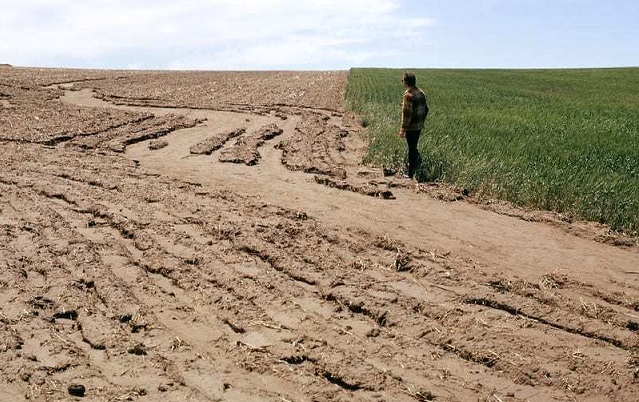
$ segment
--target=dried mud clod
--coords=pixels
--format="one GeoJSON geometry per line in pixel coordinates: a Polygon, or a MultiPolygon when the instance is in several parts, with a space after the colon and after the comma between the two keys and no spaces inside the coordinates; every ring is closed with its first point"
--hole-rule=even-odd
{"type": "Polygon", "coordinates": [[[261,158],[258,148],[262,146],[265,142],[282,134],[283,130],[279,128],[274,124],[270,124],[261,128],[256,131],[239,138],[234,145],[222,151],[219,158],[220,162],[244,164],[248,166],[252,166],[257,164],[261,158]]]}
{"type": "Polygon", "coordinates": [[[338,181],[329,176],[325,176],[315,175],[314,179],[316,183],[341,190],[349,191],[377,198],[386,199],[396,199],[392,192],[386,189],[380,189],[375,186],[365,185],[360,186],[352,184],[346,181],[338,181]]]}
{"type": "Polygon", "coordinates": [[[246,129],[245,128],[235,129],[235,130],[218,133],[214,135],[209,137],[203,141],[192,146],[191,145],[190,152],[191,154],[200,155],[211,155],[215,151],[223,147],[225,143],[232,139],[237,137],[245,133],[246,129]]]}
{"type": "Polygon", "coordinates": [[[153,140],[149,142],[149,149],[152,150],[156,150],[164,148],[168,146],[170,144],[165,140],[153,140]]]}
{"type": "Polygon", "coordinates": [[[348,160],[342,152],[346,150],[345,139],[348,135],[348,131],[329,122],[330,117],[319,113],[313,113],[305,112],[297,126],[292,136],[278,144],[277,148],[282,150],[281,162],[290,170],[322,174],[342,180],[346,178],[345,169],[352,161],[348,160]]]}
{"type": "Polygon", "coordinates": [[[86,388],[84,385],[80,384],[70,384],[67,389],[68,393],[73,396],[80,397],[84,397],[86,392],[86,388]]]}

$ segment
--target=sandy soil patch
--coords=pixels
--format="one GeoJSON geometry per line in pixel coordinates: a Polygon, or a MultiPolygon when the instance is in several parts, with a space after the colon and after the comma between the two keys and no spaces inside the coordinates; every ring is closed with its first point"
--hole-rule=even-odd
{"type": "Polygon", "coordinates": [[[620,248],[569,233],[565,226],[500,214],[467,202],[448,202],[446,193],[382,175],[381,170],[361,165],[364,146],[356,119],[344,112],[341,100],[347,73],[171,73],[9,69],[0,76],[0,99],[13,106],[0,111],[0,400],[50,401],[190,400],[195,401],[633,401],[639,399],[639,255],[634,247],[620,248]],[[220,142],[209,152],[192,154],[193,147],[215,137],[220,142]]]}

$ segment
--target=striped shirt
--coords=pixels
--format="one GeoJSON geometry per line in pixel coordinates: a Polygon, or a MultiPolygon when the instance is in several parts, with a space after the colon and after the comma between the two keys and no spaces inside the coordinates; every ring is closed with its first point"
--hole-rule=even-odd
{"type": "Polygon", "coordinates": [[[422,130],[429,111],[425,94],[422,90],[416,87],[411,87],[404,91],[402,109],[402,119],[401,128],[407,131],[422,130]]]}

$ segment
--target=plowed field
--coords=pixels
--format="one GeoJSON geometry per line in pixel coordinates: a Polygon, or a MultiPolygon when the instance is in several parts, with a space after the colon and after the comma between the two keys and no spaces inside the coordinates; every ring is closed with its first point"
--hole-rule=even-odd
{"type": "Polygon", "coordinates": [[[343,110],[347,72],[134,72],[0,68],[0,400],[8,401],[460,401],[639,401],[639,254],[632,242],[611,235],[597,225],[564,221],[554,216],[464,201],[463,196],[435,185],[416,185],[360,163],[365,149],[357,119],[343,110]]]}

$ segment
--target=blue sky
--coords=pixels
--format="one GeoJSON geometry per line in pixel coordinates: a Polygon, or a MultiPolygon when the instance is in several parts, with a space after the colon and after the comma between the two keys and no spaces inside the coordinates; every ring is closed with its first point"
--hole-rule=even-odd
{"type": "Polygon", "coordinates": [[[272,0],[250,1],[226,0],[81,0],[0,0],[0,63],[24,66],[102,68],[233,70],[262,70],[285,69],[310,70],[347,69],[351,67],[496,68],[541,68],[639,66],[639,0],[272,0]]]}

